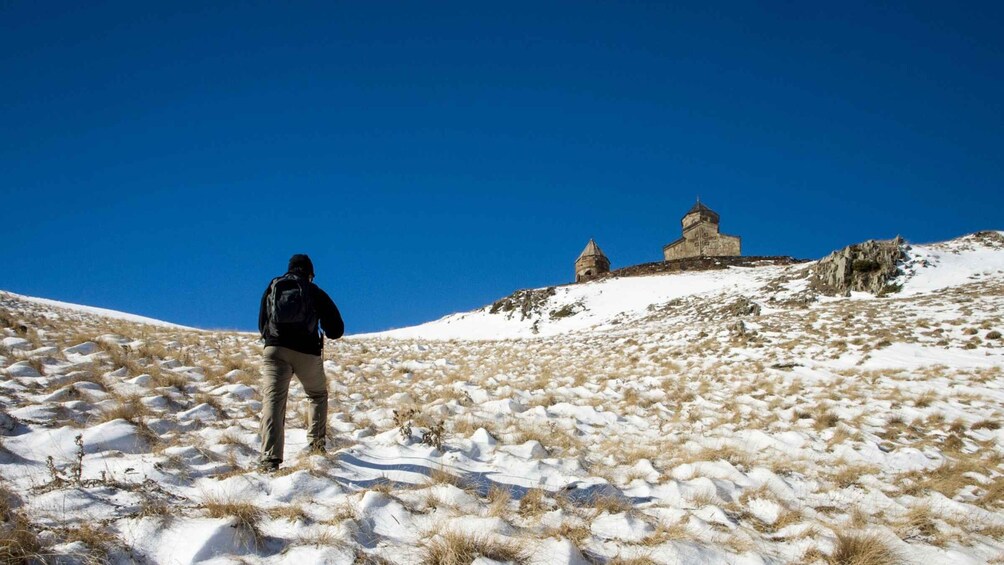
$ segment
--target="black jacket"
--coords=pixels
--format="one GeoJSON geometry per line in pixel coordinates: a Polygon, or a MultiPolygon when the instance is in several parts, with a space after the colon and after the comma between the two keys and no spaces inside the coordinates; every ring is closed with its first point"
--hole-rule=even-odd
{"type": "MultiPolygon", "coordinates": [[[[268,318],[267,309],[267,302],[271,284],[266,288],[261,300],[260,306],[258,327],[266,346],[282,346],[298,352],[315,355],[321,355],[323,348],[323,338],[318,334],[308,334],[279,337],[267,335],[268,318]]],[[[344,333],[344,323],[337,307],[329,296],[315,284],[310,281],[311,296],[321,327],[328,339],[339,339],[344,333]]]]}

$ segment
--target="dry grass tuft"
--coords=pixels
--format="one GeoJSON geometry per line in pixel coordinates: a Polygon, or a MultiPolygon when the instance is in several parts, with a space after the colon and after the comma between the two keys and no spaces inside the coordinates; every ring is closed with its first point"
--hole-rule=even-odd
{"type": "Polygon", "coordinates": [[[1001,425],[1000,423],[994,420],[985,419],[977,422],[972,425],[970,429],[975,430],[985,429],[989,430],[996,430],[1000,429],[1001,425]]]}
{"type": "Polygon", "coordinates": [[[546,495],[543,490],[534,488],[529,490],[519,501],[519,514],[525,517],[540,515],[547,510],[548,506],[546,502],[546,495]]]}
{"type": "Polygon", "coordinates": [[[513,562],[519,564],[528,563],[530,557],[529,552],[524,544],[511,538],[493,537],[450,531],[436,536],[426,545],[422,559],[422,564],[433,565],[468,565],[479,557],[502,562],[513,562]]]}
{"type": "Polygon", "coordinates": [[[357,512],[354,506],[349,501],[343,501],[343,502],[331,508],[329,514],[323,518],[322,523],[326,524],[337,525],[347,520],[351,520],[357,518],[357,512]]]}
{"type": "Polygon", "coordinates": [[[97,419],[100,422],[106,422],[118,419],[122,419],[134,424],[141,424],[144,418],[150,415],[150,411],[141,401],[141,397],[137,396],[131,396],[122,399],[120,403],[114,408],[102,411],[98,414],[97,419]]]}
{"type": "Polygon", "coordinates": [[[819,431],[836,426],[840,420],[838,416],[830,411],[827,411],[820,414],[815,418],[814,427],[817,431],[819,431]]]}
{"type": "Polygon", "coordinates": [[[96,562],[104,562],[113,544],[117,541],[117,537],[107,530],[92,524],[85,523],[75,527],[65,530],[64,535],[65,542],[83,542],[91,551],[90,558],[96,562]]]}
{"type": "Polygon", "coordinates": [[[829,565],[895,565],[902,561],[891,548],[878,536],[871,534],[838,534],[834,551],[828,559],[829,565]]]}
{"type": "Polygon", "coordinates": [[[301,505],[295,504],[275,507],[268,510],[268,515],[274,519],[283,519],[292,522],[301,521],[305,522],[309,521],[309,517],[306,513],[301,505]]]}
{"type": "Polygon", "coordinates": [[[39,557],[42,550],[42,546],[37,536],[35,527],[20,513],[15,513],[4,517],[4,524],[0,525],[0,562],[5,563],[16,564],[40,562],[39,557]]]}
{"type": "Polygon", "coordinates": [[[979,499],[981,504],[989,506],[999,505],[1004,499],[1004,476],[997,476],[990,485],[986,486],[986,490],[979,499]]]}
{"type": "Polygon", "coordinates": [[[859,483],[862,476],[878,473],[878,468],[873,466],[841,464],[838,463],[834,471],[829,474],[829,478],[840,488],[846,488],[859,483]]]}
{"type": "Polygon", "coordinates": [[[638,557],[626,558],[617,556],[606,563],[609,565],[657,565],[656,561],[649,557],[638,557]]]}
{"type": "Polygon", "coordinates": [[[668,525],[661,523],[657,525],[655,531],[640,541],[641,545],[652,546],[660,545],[668,541],[690,539],[691,537],[688,531],[686,520],[682,520],[675,523],[668,525]]]}
{"type": "Polygon", "coordinates": [[[489,516],[500,517],[504,517],[509,515],[509,507],[511,500],[511,494],[509,490],[505,488],[501,488],[493,485],[490,489],[487,496],[488,506],[487,512],[489,516]]]}
{"type": "Polygon", "coordinates": [[[589,505],[595,509],[597,514],[605,512],[611,514],[616,514],[630,511],[634,508],[631,503],[624,497],[610,494],[601,494],[594,497],[589,501],[589,505]]]}
{"type": "Polygon", "coordinates": [[[973,480],[964,474],[973,471],[979,472],[983,468],[977,460],[966,459],[961,461],[946,463],[935,469],[922,472],[918,471],[902,474],[901,478],[910,480],[911,484],[903,489],[904,494],[917,495],[931,491],[937,491],[949,498],[953,498],[959,490],[971,484],[973,480]]]}
{"type": "Polygon", "coordinates": [[[206,497],[203,501],[201,506],[205,509],[208,515],[213,518],[232,518],[236,520],[234,526],[238,531],[245,543],[253,544],[256,548],[261,546],[264,538],[260,530],[260,521],[266,517],[266,511],[249,502],[240,502],[213,495],[206,497]]]}
{"type": "Polygon", "coordinates": [[[447,484],[455,486],[463,490],[468,490],[471,486],[465,478],[461,476],[452,474],[439,467],[431,469],[426,481],[426,486],[433,486],[439,484],[447,484]]]}
{"type": "Polygon", "coordinates": [[[343,548],[348,547],[348,543],[329,528],[323,528],[300,534],[297,538],[298,543],[304,545],[310,545],[322,547],[326,547],[343,548]]]}

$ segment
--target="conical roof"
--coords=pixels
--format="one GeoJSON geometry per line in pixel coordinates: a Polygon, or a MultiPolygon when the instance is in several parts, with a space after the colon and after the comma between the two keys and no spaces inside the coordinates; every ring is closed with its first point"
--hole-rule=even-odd
{"type": "Polygon", "coordinates": [[[590,239],[586,246],[582,252],[579,257],[580,259],[584,257],[591,256],[598,256],[605,257],[605,255],[593,239],[590,239]]]}

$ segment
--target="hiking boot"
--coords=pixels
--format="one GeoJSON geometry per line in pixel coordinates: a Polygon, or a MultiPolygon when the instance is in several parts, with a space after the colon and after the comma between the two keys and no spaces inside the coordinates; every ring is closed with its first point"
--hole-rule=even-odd
{"type": "Polygon", "coordinates": [[[318,439],[320,440],[315,440],[309,443],[306,449],[307,453],[311,455],[324,455],[326,452],[326,444],[324,439],[318,439]]]}
{"type": "Polygon", "coordinates": [[[258,471],[262,473],[273,473],[279,469],[279,462],[275,461],[261,461],[258,467],[258,471]]]}

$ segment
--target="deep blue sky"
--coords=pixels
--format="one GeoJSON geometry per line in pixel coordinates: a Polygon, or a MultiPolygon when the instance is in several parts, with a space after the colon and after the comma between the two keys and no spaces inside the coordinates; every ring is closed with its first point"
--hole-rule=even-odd
{"type": "Polygon", "coordinates": [[[679,237],[679,219],[698,196],[722,215],[722,231],[743,236],[744,254],[787,254],[813,259],[852,242],[901,234],[916,243],[945,239],[980,229],[1004,229],[1004,3],[904,3],[899,6],[805,2],[671,5],[667,3],[366,2],[268,3],[28,2],[0,1],[0,206],[5,224],[0,239],[0,289],[133,312],[198,327],[254,329],[261,290],[296,251],[312,255],[320,283],[342,308],[350,333],[410,325],[487,303],[516,289],[569,282],[575,257],[593,236],[617,267],[661,259],[661,246],[679,237]]]}

